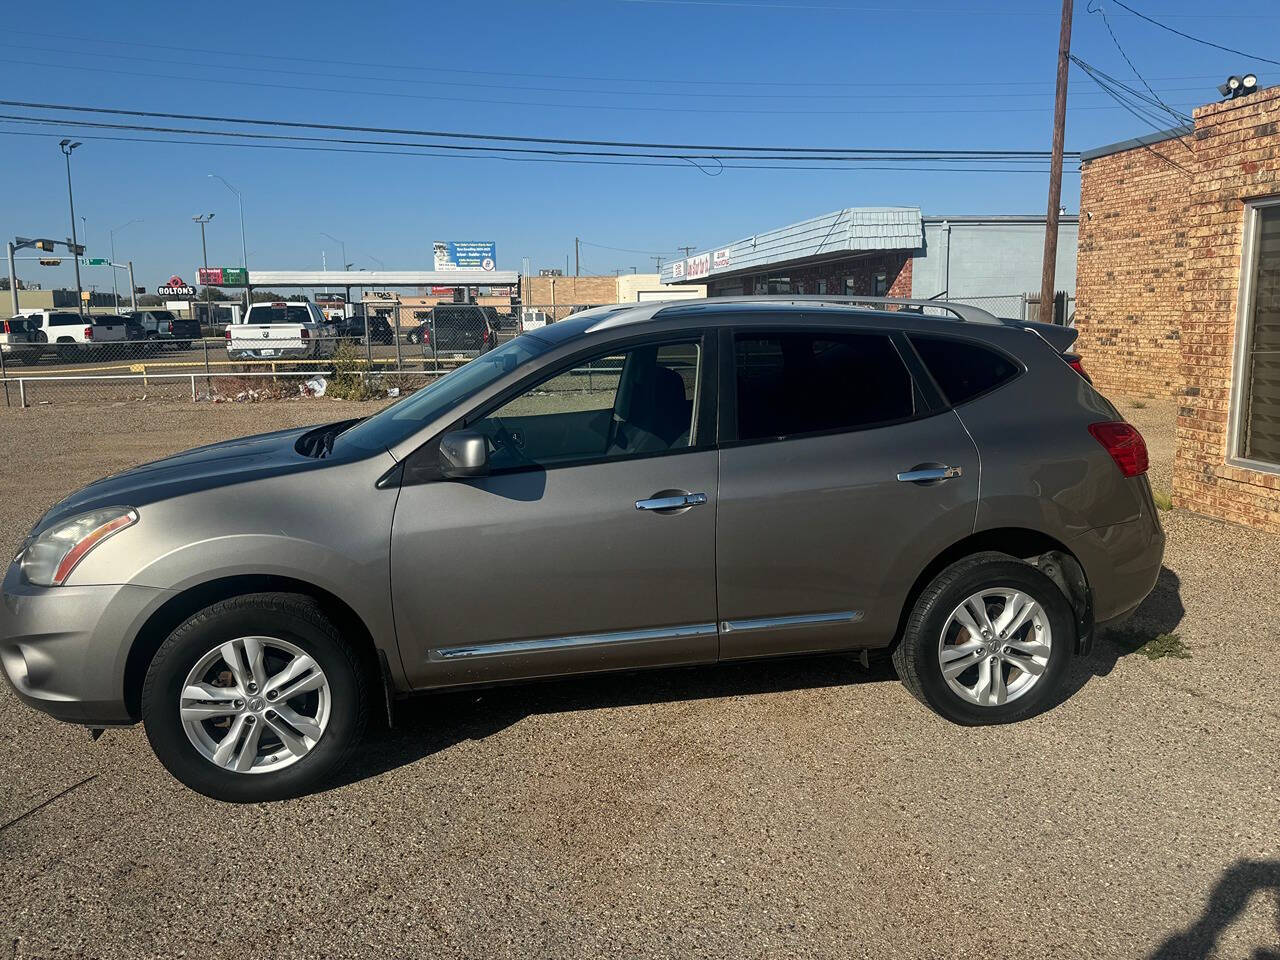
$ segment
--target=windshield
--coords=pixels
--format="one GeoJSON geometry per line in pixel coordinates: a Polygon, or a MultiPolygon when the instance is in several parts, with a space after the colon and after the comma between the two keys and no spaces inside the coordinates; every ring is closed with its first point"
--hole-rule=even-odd
{"type": "Polygon", "coordinates": [[[444,415],[452,408],[526,362],[550,349],[552,345],[537,337],[526,335],[517,338],[468,362],[405,399],[362,421],[338,436],[338,445],[353,444],[368,450],[388,449],[416,432],[428,423],[444,415]]]}
{"type": "Polygon", "coordinates": [[[251,308],[245,319],[246,324],[278,324],[288,323],[295,324],[313,322],[307,304],[271,304],[267,305],[255,304],[251,308]]]}

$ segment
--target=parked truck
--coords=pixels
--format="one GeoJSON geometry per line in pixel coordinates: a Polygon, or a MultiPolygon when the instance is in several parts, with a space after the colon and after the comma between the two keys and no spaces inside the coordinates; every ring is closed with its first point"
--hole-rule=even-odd
{"type": "Polygon", "coordinates": [[[253,304],[242,322],[228,325],[225,334],[228,356],[232,359],[316,359],[332,357],[337,340],[335,326],[327,320],[316,305],[309,301],[259,303],[253,304]]]}

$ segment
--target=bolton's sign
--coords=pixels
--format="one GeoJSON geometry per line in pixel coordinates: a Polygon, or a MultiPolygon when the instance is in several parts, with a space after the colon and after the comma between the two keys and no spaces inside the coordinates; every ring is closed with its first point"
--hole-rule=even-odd
{"type": "Polygon", "coordinates": [[[179,298],[194,298],[196,294],[195,287],[188,284],[178,275],[170,276],[168,283],[157,288],[158,295],[179,298]]]}

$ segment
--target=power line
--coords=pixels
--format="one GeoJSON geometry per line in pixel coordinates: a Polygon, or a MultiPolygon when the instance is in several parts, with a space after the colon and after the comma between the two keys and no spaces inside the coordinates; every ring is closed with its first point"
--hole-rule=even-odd
{"type": "Polygon", "coordinates": [[[1113,0],[1116,4],[1135,16],[1162,29],[1188,40],[1197,43],[1239,56],[1275,65],[1280,65],[1280,61],[1258,55],[1246,53],[1237,49],[1224,46],[1184,32],[1152,18],[1130,7],[1121,0],[1113,0]]]}
{"type": "Polygon", "coordinates": [[[621,248],[592,242],[585,240],[579,240],[581,245],[618,252],[625,252],[640,255],[659,255],[664,256],[673,255],[675,251],[671,250],[662,251],[640,250],[628,248],[621,248]]]}
{"type": "MultiPolygon", "coordinates": [[[[1070,59],[1083,69],[1102,89],[1106,90],[1129,111],[1161,132],[1160,124],[1151,119],[1152,115],[1141,108],[1126,102],[1121,94],[1112,90],[1095,72],[1087,63],[1074,55],[1070,59]]],[[[1156,150],[1148,143],[1140,144],[1150,153],[1181,172],[1188,177],[1192,177],[1192,172],[1175,161],[1156,150]]]]}
{"type": "MultiPolygon", "coordinates": [[[[1176,112],[1165,103],[1141,74],[1120,43],[1109,21],[1103,0],[1091,0],[1088,10],[1100,15],[1106,29],[1117,50],[1135,75],[1154,99],[1176,122],[1188,122],[1191,118],[1186,115],[1176,112]]],[[[1183,147],[1187,146],[1183,141],[1183,147]]]]}
{"type": "MultiPolygon", "coordinates": [[[[508,90],[511,83],[483,83],[472,80],[410,79],[318,71],[293,70],[262,66],[248,66],[244,70],[288,76],[312,77],[435,87],[439,86],[508,90]]],[[[832,100],[865,99],[865,93],[761,93],[682,91],[681,98],[728,99],[743,100],[778,99],[807,101],[827,99],[832,100]]],[[[898,94],[895,99],[962,100],[994,96],[991,92],[898,94]]],[[[591,95],[660,98],[669,97],[672,92],[664,90],[646,91],[591,89],[591,95]]],[[[0,47],[57,54],[64,58],[69,54],[65,47],[49,47],[0,41],[0,47]]],[[[204,64],[181,60],[132,56],[128,63],[147,63],[204,68],[204,64]]],[[[583,91],[576,87],[548,87],[521,85],[521,91],[548,92],[579,96],[583,91]]],[[[1046,92],[999,93],[1000,99],[1019,98],[1039,98],[1050,95],[1046,92]]],[[[75,51],[75,55],[119,60],[120,54],[105,52],[75,51]]],[[[1177,87],[1170,92],[1189,92],[1203,87],[1177,87]]],[[[193,81],[216,80],[212,78],[191,77],[193,81]]],[[[350,91],[358,93],[370,93],[374,91],[350,91]]],[[[100,68],[80,67],[87,70],[100,68]]]]}
{"type": "MultiPolygon", "coordinates": [[[[178,113],[0,99],[0,106],[107,115],[288,128],[484,141],[646,149],[668,149],[688,151],[740,152],[855,155],[876,157],[909,155],[925,159],[941,159],[955,157],[987,160],[1015,158],[1049,159],[1048,151],[1020,149],[905,148],[779,147],[748,145],[726,145],[600,140],[398,128],[178,113]]],[[[1079,157],[1079,151],[1066,151],[1066,156],[1079,157]]],[[[435,147],[440,144],[423,144],[435,147]]]]}
{"type": "MultiPolygon", "coordinates": [[[[436,102],[527,107],[568,110],[623,111],[628,112],[765,116],[830,115],[852,116],[922,114],[990,113],[990,109],[944,107],[920,109],[889,108],[864,110],[725,108],[570,102],[552,103],[539,101],[465,97],[384,91],[356,90],[339,87],[328,87],[234,79],[226,76],[206,77],[94,67],[64,62],[56,63],[7,57],[7,63],[47,68],[143,78],[147,80],[164,80],[267,89],[277,89],[354,96],[389,98],[436,102]]],[[[1041,108],[1033,107],[1002,108],[1002,113],[1039,113],[1041,108]]],[[[1115,108],[1104,106],[1085,106],[1076,110],[1109,110],[1115,108]]]]}
{"type": "MultiPolygon", "coordinates": [[[[421,73],[437,73],[598,82],[645,83],[686,86],[690,85],[812,87],[868,87],[883,89],[884,81],[849,81],[839,80],[787,81],[734,78],[711,80],[693,78],[633,77],[607,77],[565,74],[525,73],[469,69],[457,67],[431,67],[343,59],[346,65],[421,73]]],[[[64,44],[68,41],[76,41],[151,49],[206,54],[210,52],[208,47],[189,47],[96,37],[46,33],[21,30],[6,30],[8,34],[43,37],[64,44]]],[[[1045,85],[1043,81],[1026,80],[956,81],[948,79],[944,81],[894,81],[894,87],[938,86],[948,88],[967,86],[995,87],[1045,85]]],[[[218,51],[221,56],[264,60],[274,63],[284,62],[315,63],[315,58],[282,55],[278,53],[261,54],[230,49],[218,51]]],[[[1160,82],[1171,81],[1214,80],[1214,75],[1152,78],[1160,82]]]]}

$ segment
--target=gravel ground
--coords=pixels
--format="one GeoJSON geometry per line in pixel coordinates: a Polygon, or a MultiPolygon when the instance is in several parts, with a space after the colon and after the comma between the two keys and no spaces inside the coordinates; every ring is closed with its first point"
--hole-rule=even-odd
{"type": "MultiPolygon", "coordinates": [[[[1112,635],[1072,671],[1072,695],[1054,711],[1016,726],[978,729],[951,727],[920,708],[882,666],[865,671],[844,657],[587,679],[424,698],[401,709],[397,730],[377,734],[344,785],[301,800],[252,807],[217,804],[177,786],[151,756],[141,729],[110,731],[99,741],[22,707],[5,687],[0,703],[0,949],[16,957],[272,956],[593,957],[995,957],[1263,957],[1280,950],[1280,752],[1276,745],[1280,597],[1276,538],[1176,511],[1167,514],[1167,570],[1124,639],[1178,632],[1193,658],[1149,660],[1112,635]]],[[[103,409],[54,406],[0,414],[0,547],[10,551],[42,510],[70,490],[102,474],[213,438],[346,416],[359,406],[325,400],[252,405],[129,404],[103,409]]],[[[1157,486],[1171,454],[1170,407],[1128,411],[1149,438],[1157,486]]]]}

